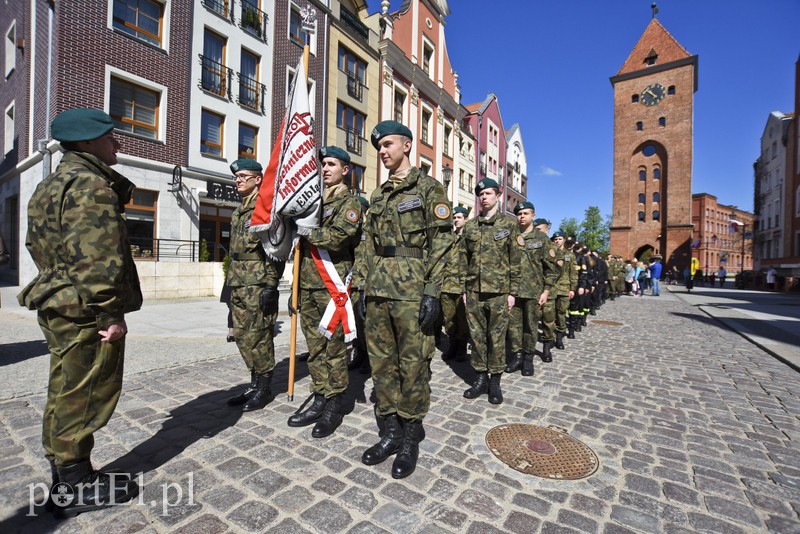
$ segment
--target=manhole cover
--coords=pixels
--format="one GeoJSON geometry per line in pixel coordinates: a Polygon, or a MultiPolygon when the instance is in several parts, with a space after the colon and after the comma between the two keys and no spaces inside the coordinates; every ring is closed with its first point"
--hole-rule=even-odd
{"type": "Polygon", "coordinates": [[[596,471],[599,465],[597,457],[591,449],[580,441],[562,432],[546,428],[522,424],[510,424],[494,427],[486,434],[486,444],[496,457],[515,470],[523,473],[546,478],[572,480],[588,477],[596,471]]]}
{"type": "Polygon", "coordinates": [[[592,320],[591,322],[594,324],[600,325],[613,326],[622,326],[625,324],[623,323],[614,321],[604,320],[592,320]]]}

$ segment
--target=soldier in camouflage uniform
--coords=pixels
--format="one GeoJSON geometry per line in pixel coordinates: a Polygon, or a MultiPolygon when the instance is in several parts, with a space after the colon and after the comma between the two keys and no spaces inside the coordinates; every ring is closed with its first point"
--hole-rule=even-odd
{"type": "Polygon", "coordinates": [[[467,267],[465,283],[467,318],[473,345],[471,364],[478,376],[471,387],[463,393],[464,397],[471,399],[486,393],[491,404],[500,404],[503,400],[500,382],[505,365],[505,343],[511,310],[515,304],[515,297],[520,287],[520,251],[518,230],[515,221],[503,213],[499,200],[500,192],[499,184],[494,179],[482,178],[474,188],[481,207],[481,215],[470,220],[465,226],[462,241],[462,247],[466,254],[467,267]]]}
{"type": "Polygon", "coordinates": [[[355,318],[344,312],[345,317],[336,324],[320,323],[331,305],[344,309],[347,298],[338,291],[327,269],[335,269],[341,283],[346,287],[353,265],[355,248],[360,240],[362,204],[353,196],[343,182],[350,169],[350,158],[347,152],[338,147],[330,146],[319,149],[319,156],[324,187],[321,225],[300,241],[301,255],[299,287],[301,326],[309,348],[308,368],[312,379],[310,386],[313,402],[308,408],[289,417],[288,422],[289,427],[301,427],[316,423],[312,432],[312,437],[321,438],[331,435],[342,421],[342,397],[348,386],[348,367],[346,342],[354,339],[356,335],[355,318]]]}
{"type": "Polygon", "coordinates": [[[237,189],[242,196],[242,203],[234,212],[231,219],[230,262],[226,282],[232,289],[231,304],[233,311],[235,341],[251,375],[251,383],[243,393],[228,400],[229,405],[241,405],[244,412],[262,409],[272,400],[271,379],[275,365],[274,344],[274,328],[278,312],[278,285],[285,264],[271,260],[266,256],[260,238],[249,230],[250,224],[262,178],[262,166],[252,158],[242,158],[232,163],[230,167],[235,177],[237,189]]]}
{"type": "Polygon", "coordinates": [[[469,333],[463,296],[465,260],[461,243],[464,226],[467,220],[468,210],[462,206],[453,208],[454,236],[454,244],[447,262],[448,271],[445,277],[442,289],[441,304],[445,330],[449,338],[448,350],[442,356],[444,360],[455,358],[459,361],[464,361],[466,357],[466,351],[469,333]]]}
{"type": "Polygon", "coordinates": [[[506,368],[509,373],[522,369],[522,376],[532,376],[534,372],[533,359],[537,342],[540,319],[547,324],[543,332],[542,360],[546,362],[552,361],[551,346],[555,337],[555,318],[554,301],[550,297],[558,274],[555,262],[555,251],[547,234],[535,227],[541,225],[547,226],[545,219],[534,219],[535,213],[534,205],[530,202],[522,202],[515,207],[515,211],[520,235],[517,240],[520,251],[521,271],[521,279],[514,309],[512,311],[512,323],[514,330],[511,340],[512,359],[506,368]],[[548,310],[547,303],[552,300],[552,304],[548,310]],[[553,339],[548,339],[545,335],[551,335],[553,339]],[[543,315],[547,310],[548,316],[543,315]]]}
{"type": "Polygon", "coordinates": [[[397,452],[392,468],[393,478],[405,478],[415,470],[420,442],[424,437],[423,421],[430,404],[430,362],[435,352],[434,328],[440,316],[440,296],[446,258],[452,245],[452,221],[450,204],[442,185],[411,165],[409,155],[412,148],[412,133],[408,128],[394,121],[382,121],[372,131],[371,140],[389,174],[389,179],[373,192],[368,216],[364,223],[365,249],[353,279],[353,287],[359,288],[361,298],[356,312],[365,315],[368,349],[377,404],[375,410],[382,433],[381,440],[362,454],[362,463],[375,466],[397,452]]]}
{"type": "Polygon", "coordinates": [[[123,214],[135,187],[130,181],[113,170],[120,145],[113,135],[114,121],[105,112],[91,109],[70,109],[53,119],[51,131],[66,152],[57,169],[37,186],[28,206],[28,229],[26,245],[40,273],[19,294],[19,304],[38,311],[38,321],[50,350],[49,384],[43,418],[42,443],[53,474],[53,485],[64,482],[77,491],[76,484],[89,485],[80,501],[76,498],[66,506],[49,504],[57,516],[71,515],[128,501],[138,493],[138,485],[127,476],[113,476],[93,469],[90,459],[95,432],[106,425],[115,410],[122,386],[126,325],[125,314],[141,308],[142,296],[123,214]]]}
{"type": "Polygon", "coordinates": [[[556,250],[556,263],[561,271],[555,285],[556,333],[555,349],[564,350],[563,339],[567,333],[567,317],[570,301],[574,298],[578,283],[578,273],[576,269],[574,253],[564,248],[565,234],[560,231],[556,231],[551,238],[556,250]]]}
{"type": "MultiPolygon", "coordinates": [[[[351,349],[352,353],[352,358],[348,366],[349,370],[358,369],[361,374],[370,374],[370,369],[366,341],[365,326],[360,314],[356,313],[355,318],[357,333],[357,338],[353,341],[351,349]]],[[[363,258],[364,243],[365,237],[363,233],[363,226],[360,225],[360,230],[357,240],[357,245],[355,251],[356,265],[352,268],[355,273],[358,269],[359,258],[363,258]]],[[[356,197],[361,205],[361,222],[365,220],[370,206],[368,200],[363,196],[360,195],[356,197]]],[[[351,295],[351,300],[354,306],[358,303],[351,295]]]]}
{"type": "MultiPolygon", "coordinates": [[[[546,363],[552,362],[552,353],[551,351],[555,344],[556,338],[556,297],[555,293],[552,289],[548,294],[548,298],[541,310],[541,332],[540,339],[543,345],[541,356],[542,361],[546,363]]],[[[555,248],[548,236],[550,231],[551,223],[548,219],[535,219],[533,222],[535,229],[549,239],[545,242],[550,248],[555,248]]],[[[557,265],[553,265],[554,273],[553,284],[557,280],[560,270],[557,265]]],[[[555,263],[555,258],[553,257],[553,263],[555,263]]]]}

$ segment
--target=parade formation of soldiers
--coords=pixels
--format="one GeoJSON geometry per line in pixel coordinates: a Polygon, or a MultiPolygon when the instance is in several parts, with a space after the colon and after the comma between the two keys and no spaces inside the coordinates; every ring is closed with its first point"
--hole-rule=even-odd
{"type": "MultiPolygon", "coordinates": [[[[342,399],[348,388],[348,346],[369,363],[374,389],[378,441],[363,452],[362,463],[375,466],[393,456],[392,477],[405,478],[415,471],[430,401],[431,362],[443,330],[449,340],[441,358],[469,362],[476,375],[463,397],[474,400],[485,394],[492,405],[504,402],[500,379],[505,372],[533,376],[535,355],[549,364],[606,301],[624,292],[625,264],[617,257],[604,258],[559,230],[548,236],[550,222],[536,217],[534,203],[524,201],[514,208],[515,219],[501,207],[501,185],[485,177],[474,186],[480,212],[471,218],[466,207],[453,208],[442,185],[411,164],[412,131],[396,121],[382,121],[370,136],[390,177],[366,199],[352,195],[345,182],[352,169],[347,151],[331,145],[319,150],[323,205],[320,226],[300,239],[299,294],[289,313],[297,313],[307,342],[311,397],[286,421],[291,428],[314,425],[311,436],[322,439],[334,433],[344,418],[342,399]]],[[[58,509],[61,515],[96,509],[133,498],[139,491],[132,479],[114,485],[114,477],[91,468],[92,433],[107,424],[119,397],[126,326],[123,314],[140,308],[141,298],[122,213],[133,185],[111,169],[119,144],[112,138],[113,120],[98,110],[72,110],[55,119],[52,131],[67,151],[57,171],[42,183],[31,201],[28,246],[41,272],[20,297],[20,303],[37,310],[51,353],[51,373],[43,429],[43,446],[53,469],[53,488],[60,483],[100,485],[93,501],[58,509]],[[61,211],[46,207],[42,195],[58,200],[61,211]]],[[[235,341],[250,375],[250,383],[227,403],[244,411],[260,410],[272,401],[271,383],[275,362],[273,339],[278,309],[278,285],[285,265],[268,257],[249,225],[262,177],[262,165],[244,157],[230,165],[243,201],[232,216],[230,258],[226,284],[230,289],[235,341]]]]}

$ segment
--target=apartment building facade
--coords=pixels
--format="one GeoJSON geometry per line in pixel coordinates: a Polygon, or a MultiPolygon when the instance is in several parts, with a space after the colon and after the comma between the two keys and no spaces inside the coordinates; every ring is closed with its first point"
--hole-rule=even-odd
{"type": "Polygon", "coordinates": [[[692,220],[694,228],[693,240],[691,244],[692,257],[699,260],[701,269],[707,274],[717,272],[723,265],[730,274],[753,269],[753,232],[754,214],[735,207],[719,203],[716,196],[705,193],[692,194],[692,220]],[[744,224],[737,224],[731,221],[736,221],[744,224]]]}
{"type": "MultiPolygon", "coordinates": [[[[501,200],[503,209],[508,213],[513,214],[513,206],[510,206],[510,198],[517,199],[517,193],[507,186],[507,177],[505,172],[507,152],[506,137],[497,96],[493,93],[489,93],[483,102],[476,103],[466,106],[467,114],[464,120],[465,126],[476,134],[475,157],[478,162],[476,178],[478,181],[484,177],[496,180],[501,185],[501,200]]],[[[478,207],[476,198],[474,208],[478,207]]]]}
{"type": "MultiPolygon", "coordinates": [[[[508,203],[509,209],[513,212],[514,208],[520,203],[526,200],[527,190],[527,159],[521,132],[521,128],[519,124],[515,123],[505,132],[507,149],[506,162],[506,187],[508,191],[508,203]]],[[[534,198],[530,199],[536,205],[534,198]]],[[[539,215],[546,216],[543,212],[539,215]]]]}

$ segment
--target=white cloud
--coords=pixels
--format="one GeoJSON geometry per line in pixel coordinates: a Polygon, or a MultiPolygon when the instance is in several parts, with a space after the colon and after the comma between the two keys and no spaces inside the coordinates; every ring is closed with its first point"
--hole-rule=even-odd
{"type": "Polygon", "coordinates": [[[561,176],[562,174],[561,172],[557,170],[547,166],[541,166],[540,168],[540,172],[536,173],[537,176],[561,176]]]}

